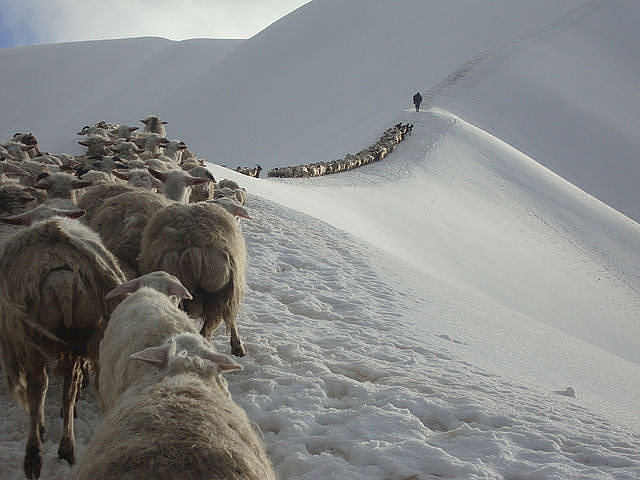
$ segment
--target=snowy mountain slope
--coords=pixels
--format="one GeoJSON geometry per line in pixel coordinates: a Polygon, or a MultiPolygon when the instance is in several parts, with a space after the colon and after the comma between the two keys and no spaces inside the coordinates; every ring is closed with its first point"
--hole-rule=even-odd
{"type": "MultiPolygon", "coordinates": [[[[299,196],[306,199],[295,208],[313,215],[366,240],[441,281],[568,333],[632,362],[639,363],[640,325],[636,320],[640,307],[640,258],[637,254],[640,230],[637,224],[571,185],[537,163],[486,133],[445,112],[420,112],[413,119],[418,128],[388,159],[372,166],[326,178],[284,182],[288,188],[300,185],[299,196]],[[433,144],[421,132],[442,131],[433,144]]],[[[249,190],[287,204],[290,189],[271,195],[270,182],[247,180],[249,190]]],[[[226,174],[212,167],[215,176],[226,174]]]]}
{"type": "Polygon", "coordinates": [[[640,177],[638,168],[640,155],[640,98],[637,94],[640,77],[640,63],[633,60],[640,43],[640,37],[635,27],[640,21],[640,9],[635,1],[599,2],[596,7],[567,24],[532,39],[525,39],[492,55],[455,85],[448,85],[439,91],[434,103],[461,116],[472,123],[494,134],[578,186],[637,221],[640,217],[636,193],[640,177]]]}
{"type": "Polygon", "coordinates": [[[179,132],[198,150],[211,152],[211,162],[233,165],[260,163],[264,168],[333,159],[367,146],[388,127],[399,110],[410,104],[410,97],[416,89],[427,90],[475,57],[512,41],[526,32],[537,30],[574,9],[586,5],[585,1],[515,3],[502,0],[488,3],[469,1],[460,2],[403,0],[391,2],[384,0],[320,0],[307,4],[244,43],[234,54],[223,61],[220,70],[205,72],[191,82],[189,88],[174,91],[159,105],[160,113],[178,115],[180,125],[194,116],[210,118],[208,135],[200,135],[190,131],[179,132]],[[194,98],[190,92],[203,91],[211,86],[211,94],[204,99],[194,98]],[[225,111],[225,117],[211,116],[208,112],[225,111]],[[252,141],[243,140],[248,133],[252,141]],[[295,134],[295,143],[289,140],[295,134]]]}

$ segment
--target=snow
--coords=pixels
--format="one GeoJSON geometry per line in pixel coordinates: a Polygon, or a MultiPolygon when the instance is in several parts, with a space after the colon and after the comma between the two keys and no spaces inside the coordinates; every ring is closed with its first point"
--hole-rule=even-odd
{"type": "MultiPolygon", "coordinates": [[[[73,151],[78,129],[101,119],[134,125],[149,112],[167,119],[169,137],[181,139],[208,161],[215,178],[234,178],[247,189],[250,219],[240,223],[249,249],[248,287],[238,326],[249,355],[239,360],[245,369],[227,376],[231,393],[262,432],[266,448],[281,479],[627,479],[640,478],[640,322],[640,246],[637,122],[637,25],[640,9],[634,1],[490,2],[315,0],[248,40],[176,42],[151,38],[0,49],[0,108],[0,136],[7,139],[14,130],[33,130],[45,151],[73,151]],[[245,177],[232,171],[238,164],[270,167],[333,159],[368,146],[388,127],[399,121],[415,123],[413,134],[382,162],[338,175],[300,180],[245,177]],[[426,97],[422,112],[412,112],[408,104],[416,88],[426,97]],[[419,44],[419,62],[411,56],[419,44]]],[[[1,385],[0,390],[0,479],[21,479],[27,418],[1,385]]],[[[54,377],[49,393],[43,479],[67,479],[71,467],[57,459],[59,384],[54,377]]],[[[102,416],[92,389],[87,389],[79,405],[76,433],[80,455],[102,416]]],[[[213,341],[220,352],[230,350],[222,331],[213,341]]]]}

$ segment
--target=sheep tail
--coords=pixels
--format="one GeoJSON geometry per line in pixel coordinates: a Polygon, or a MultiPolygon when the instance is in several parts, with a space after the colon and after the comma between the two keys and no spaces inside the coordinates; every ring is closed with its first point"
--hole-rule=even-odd
{"type": "Polygon", "coordinates": [[[183,282],[187,288],[193,290],[196,285],[198,285],[203,273],[202,270],[202,252],[200,248],[195,247],[191,247],[184,250],[180,255],[178,262],[179,275],[177,275],[183,282]]]}

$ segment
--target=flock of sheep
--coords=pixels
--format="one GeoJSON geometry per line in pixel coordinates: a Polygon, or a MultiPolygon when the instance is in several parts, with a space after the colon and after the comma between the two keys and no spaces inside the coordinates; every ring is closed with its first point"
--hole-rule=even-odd
{"type": "Polygon", "coordinates": [[[413,128],[413,124],[405,124],[399,123],[386,130],[376,143],[367,148],[362,150],[355,154],[347,154],[344,158],[328,162],[320,162],[302,165],[283,167],[277,167],[268,171],[268,177],[275,177],[294,178],[320,176],[337,173],[357,168],[382,159],[392,152],[399,143],[412,133],[413,128]]]}
{"type": "Polygon", "coordinates": [[[104,416],[73,472],[73,479],[149,478],[168,479],[276,479],[263,445],[243,410],[232,400],[222,374],[242,368],[232,357],[215,351],[209,339],[223,321],[230,337],[232,355],[246,354],[235,323],[244,293],[247,253],[239,217],[247,217],[245,190],[229,179],[217,182],[183,142],[167,140],[164,123],[157,116],[148,116],[140,133],[136,127],[99,123],[77,132],[88,152],[78,156],[42,152],[33,134],[17,134],[0,148],[0,357],[9,390],[29,415],[24,470],[27,478],[40,478],[45,399],[48,383],[48,366],[53,363],[63,379],[62,418],[64,427],[57,454],[71,464],[76,463],[74,421],[80,389],[87,385],[92,372],[104,416]]]}

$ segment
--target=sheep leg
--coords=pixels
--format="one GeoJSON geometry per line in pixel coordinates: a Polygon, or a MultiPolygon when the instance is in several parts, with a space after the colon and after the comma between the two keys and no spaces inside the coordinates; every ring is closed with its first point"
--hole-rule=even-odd
{"type": "Polygon", "coordinates": [[[48,386],[48,377],[45,365],[40,365],[32,371],[27,372],[27,400],[29,412],[29,431],[24,462],[24,469],[26,477],[30,479],[38,479],[40,475],[42,463],[42,437],[44,433],[44,410],[45,398],[48,386]]]}
{"type": "Polygon", "coordinates": [[[231,351],[232,355],[241,357],[247,354],[239,335],[234,315],[228,306],[221,304],[222,301],[220,296],[216,294],[203,294],[202,299],[203,325],[200,333],[207,339],[211,339],[215,331],[224,319],[227,332],[230,336],[231,351]]]}
{"type": "Polygon", "coordinates": [[[234,321],[234,325],[230,326],[227,325],[227,329],[230,333],[230,337],[231,351],[233,355],[241,357],[246,355],[246,350],[241,341],[238,331],[237,327],[234,321]]]}
{"type": "Polygon", "coordinates": [[[58,456],[63,459],[67,460],[72,466],[75,462],[74,412],[75,414],[75,406],[79,391],[82,378],[82,361],[81,357],[70,354],[65,354],[61,360],[64,379],[62,404],[63,410],[63,431],[58,450],[58,456]]]}

